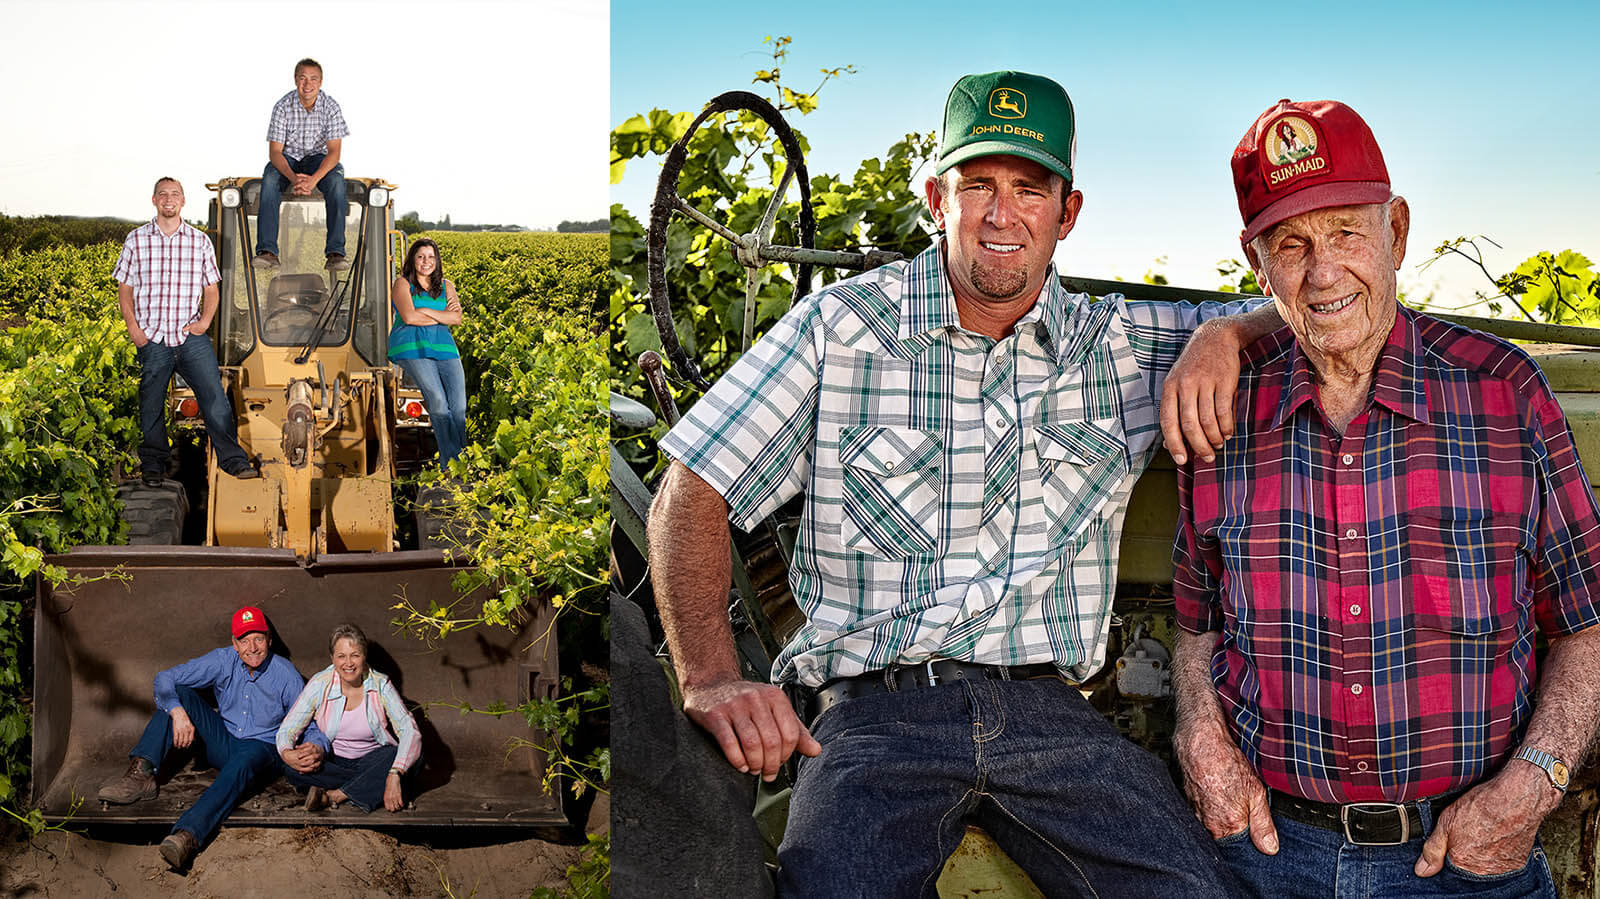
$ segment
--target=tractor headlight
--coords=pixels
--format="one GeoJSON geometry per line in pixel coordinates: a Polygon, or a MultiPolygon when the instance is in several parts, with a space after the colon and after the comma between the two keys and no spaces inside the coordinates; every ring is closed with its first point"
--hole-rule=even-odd
{"type": "Polygon", "coordinates": [[[229,187],[222,190],[220,194],[221,205],[225,208],[235,208],[239,206],[241,201],[241,196],[240,191],[236,188],[229,187]]]}
{"type": "Polygon", "coordinates": [[[388,190],[385,188],[372,188],[368,194],[368,206],[376,208],[381,208],[387,206],[388,200],[388,190]]]}

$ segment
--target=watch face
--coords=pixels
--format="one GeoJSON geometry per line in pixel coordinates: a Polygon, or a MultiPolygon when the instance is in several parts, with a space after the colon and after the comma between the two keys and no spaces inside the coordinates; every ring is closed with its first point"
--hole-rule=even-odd
{"type": "Polygon", "coordinates": [[[1553,761],[1549,769],[1549,772],[1553,781],[1560,787],[1564,789],[1568,786],[1570,773],[1568,767],[1563,763],[1559,761],[1553,761]]]}

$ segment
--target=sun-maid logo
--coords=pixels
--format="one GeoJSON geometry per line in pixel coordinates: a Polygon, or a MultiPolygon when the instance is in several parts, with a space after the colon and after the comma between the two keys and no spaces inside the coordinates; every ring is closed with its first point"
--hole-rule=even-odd
{"type": "Polygon", "coordinates": [[[1268,185],[1275,187],[1301,175],[1326,169],[1328,162],[1326,154],[1319,151],[1318,134],[1307,120],[1298,116],[1290,115],[1278,119],[1267,129],[1262,148],[1262,164],[1268,185]]]}
{"type": "Polygon", "coordinates": [[[241,622],[252,622],[254,617],[252,612],[247,611],[241,614],[241,622]]]}
{"type": "Polygon", "coordinates": [[[1027,108],[1027,99],[1024,93],[1013,88],[1002,87],[991,91],[989,99],[989,113],[995,117],[1011,119],[1021,119],[1026,116],[1027,108]]]}

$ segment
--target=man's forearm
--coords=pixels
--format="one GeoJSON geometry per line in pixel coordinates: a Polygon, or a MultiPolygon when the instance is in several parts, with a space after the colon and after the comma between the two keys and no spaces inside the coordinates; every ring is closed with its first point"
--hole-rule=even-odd
{"type": "Polygon", "coordinates": [[[211,284],[202,289],[202,305],[199,318],[195,322],[205,328],[209,328],[219,307],[219,289],[217,284],[211,284]]]}
{"type": "Polygon", "coordinates": [[[340,162],[342,147],[335,142],[330,142],[330,146],[321,163],[311,177],[314,182],[319,182],[340,162]]]}
{"type": "Polygon", "coordinates": [[[1592,626],[1585,630],[1556,639],[1551,644],[1546,657],[1536,705],[1523,740],[1523,745],[1544,750],[1562,759],[1574,770],[1582,764],[1600,722],[1600,626],[1592,626]]]}
{"type": "Polygon", "coordinates": [[[292,181],[295,174],[283,152],[282,145],[274,142],[269,142],[269,161],[274,168],[286,178],[292,181]]]}
{"type": "Polygon", "coordinates": [[[1179,628],[1175,641],[1172,674],[1176,703],[1176,716],[1178,730],[1198,726],[1219,728],[1226,734],[1227,726],[1210,674],[1211,658],[1221,634],[1215,631],[1195,635],[1179,628]]]}
{"type": "Polygon", "coordinates": [[[135,334],[142,333],[142,329],[137,322],[134,309],[134,301],[133,290],[130,285],[119,283],[118,290],[119,309],[131,338],[135,334]]]}
{"type": "Polygon", "coordinates": [[[1204,324],[1200,328],[1224,330],[1231,335],[1240,350],[1282,327],[1284,323],[1274,302],[1253,310],[1215,319],[1204,324]]]}
{"type": "Polygon", "coordinates": [[[676,460],[669,469],[651,509],[649,525],[650,568],[659,612],[680,683],[687,687],[740,677],[727,610],[727,597],[732,574],[726,502],[714,489],[676,460]]]}

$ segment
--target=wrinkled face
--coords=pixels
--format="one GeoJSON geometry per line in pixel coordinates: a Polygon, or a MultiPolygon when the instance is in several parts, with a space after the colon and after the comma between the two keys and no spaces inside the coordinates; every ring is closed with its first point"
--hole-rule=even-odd
{"type": "Polygon", "coordinates": [[[1071,231],[1083,198],[1078,190],[1062,198],[1063,181],[1037,162],[1017,156],[999,155],[975,158],[954,166],[945,172],[946,191],[937,178],[926,183],[927,201],[936,224],[946,232],[949,276],[958,295],[970,302],[996,304],[1035,298],[1041,288],[1057,243],[1071,231]]]}
{"type": "Polygon", "coordinates": [[[1392,329],[1397,308],[1396,273],[1404,258],[1410,211],[1401,197],[1390,203],[1335,207],[1307,212],[1272,227],[1245,248],[1259,279],[1274,298],[1279,312],[1316,365],[1323,359],[1335,361],[1347,358],[1373,359],[1392,329]]]}
{"type": "Polygon", "coordinates": [[[252,632],[233,639],[233,645],[241,661],[248,667],[252,669],[258,668],[266,661],[269,645],[268,635],[261,632],[252,632]]]}
{"type": "Polygon", "coordinates": [[[295,80],[297,92],[302,102],[308,104],[314,103],[320,89],[322,81],[322,73],[319,68],[311,66],[299,66],[295,72],[295,80]]]}
{"type": "Polygon", "coordinates": [[[181,186],[177,181],[165,180],[159,183],[152,198],[152,202],[159,215],[164,218],[174,218],[178,216],[184,204],[184,194],[181,186]]]}
{"type": "Polygon", "coordinates": [[[418,276],[431,276],[438,266],[437,251],[431,246],[421,246],[414,255],[414,270],[418,276]]]}
{"type": "Polygon", "coordinates": [[[361,683],[366,673],[365,652],[355,640],[348,638],[341,638],[335,642],[332,654],[332,663],[342,682],[353,686],[361,683]]]}

